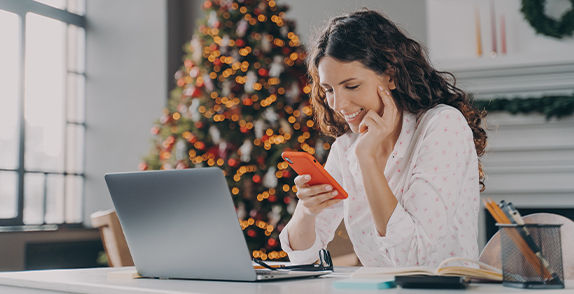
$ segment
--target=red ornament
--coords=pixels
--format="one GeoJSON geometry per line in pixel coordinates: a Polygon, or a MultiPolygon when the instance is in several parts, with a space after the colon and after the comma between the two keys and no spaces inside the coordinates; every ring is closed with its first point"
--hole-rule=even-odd
{"type": "Polygon", "coordinates": [[[260,183],[261,181],[261,177],[258,175],[254,175],[253,178],[253,182],[256,183],[260,183]]]}
{"type": "Polygon", "coordinates": [[[204,149],[205,145],[203,142],[199,142],[197,143],[196,144],[196,148],[200,150],[204,149]]]}
{"type": "Polygon", "coordinates": [[[291,176],[289,171],[287,170],[285,170],[282,172],[282,176],[285,178],[290,178],[290,176],[291,176]]]}
{"type": "Polygon", "coordinates": [[[241,47],[245,46],[245,41],[241,39],[237,39],[236,41],[236,45],[239,47],[241,47]]]}
{"type": "Polygon", "coordinates": [[[190,69],[193,67],[193,63],[192,60],[188,59],[187,58],[184,62],[184,66],[189,69],[190,69]]]}
{"type": "Polygon", "coordinates": [[[254,14],[257,15],[259,15],[261,13],[260,10],[261,9],[255,8],[254,10],[254,14]]]}
{"type": "Polygon", "coordinates": [[[276,195],[271,195],[267,198],[269,199],[267,200],[273,203],[277,201],[277,199],[276,195]]]}
{"type": "Polygon", "coordinates": [[[291,200],[291,197],[288,196],[284,198],[284,203],[289,204],[291,200]]]}
{"type": "Polygon", "coordinates": [[[177,80],[177,86],[179,87],[183,87],[185,84],[185,80],[182,78],[181,78],[177,80]]]}
{"type": "Polygon", "coordinates": [[[258,157],[257,160],[257,162],[261,165],[265,163],[265,158],[263,157],[258,157]]]}
{"type": "Polygon", "coordinates": [[[206,153],[207,154],[213,154],[215,157],[218,153],[219,149],[217,146],[213,146],[207,150],[206,153]]]}
{"type": "Polygon", "coordinates": [[[290,53],[290,49],[288,47],[284,47],[282,50],[283,54],[285,55],[289,55],[290,53]]]}
{"type": "Polygon", "coordinates": [[[196,86],[192,92],[192,93],[191,97],[196,98],[201,96],[201,90],[197,87],[196,86]]]}
{"type": "Polygon", "coordinates": [[[142,162],[138,165],[138,169],[144,171],[142,170],[147,170],[148,166],[147,163],[143,162],[142,162]]]}
{"type": "Polygon", "coordinates": [[[219,58],[216,58],[213,62],[214,65],[216,66],[220,66],[222,64],[219,58]]]}
{"type": "Polygon", "coordinates": [[[256,232],[254,230],[250,229],[247,231],[247,235],[250,237],[254,237],[256,236],[256,232]]]}
{"type": "Polygon", "coordinates": [[[243,99],[243,104],[247,106],[249,106],[253,104],[253,102],[251,98],[247,98],[243,99]]]}
{"type": "Polygon", "coordinates": [[[237,162],[238,161],[233,158],[230,158],[228,161],[229,166],[233,166],[232,167],[236,166],[237,162]]]}
{"type": "Polygon", "coordinates": [[[203,122],[199,121],[194,123],[195,127],[200,129],[203,128],[203,122]]]}
{"type": "Polygon", "coordinates": [[[268,71],[266,69],[262,68],[261,67],[258,71],[259,75],[263,77],[267,77],[268,75],[268,71]]]}
{"type": "Polygon", "coordinates": [[[268,243],[270,246],[275,246],[277,243],[277,241],[273,238],[269,238],[268,243]]]}
{"type": "Polygon", "coordinates": [[[210,46],[211,51],[215,51],[217,48],[217,44],[216,43],[212,43],[210,46]]]}
{"type": "Polygon", "coordinates": [[[159,127],[155,126],[151,128],[151,134],[156,135],[159,133],[160,129],[159,127]]]}
{"type": "Polygon", "coordinates": [[[162,115],[160,119],[160,123],[165,124],[169,123],[171,121],[172,117],[171,115],[162,115]]]}
{"type": "Polygon", "coordinates": [[[262,142],[266,142],[269,138],[269,136],[265,134],[265,135],[262,136],[261,140],[262,142]]]}
{"type": "Polygon", "coordinates": [[[172,145],[175,141],[175,137],[173,136],[169,136],[166,140],[167,144],[172,145]]]}
{"type": "Polygon", "coordinates": [[[245,127],[240,127],[240,131],[243,133],[247,133],[248,131],[249,130],[245,127]]]}
{"type": "Polygon", "coordinates": [[[176,169],[183,169],[187,168],[187,165],[182,161],[178,162],[178,163],[176,167],[176,169]]]}

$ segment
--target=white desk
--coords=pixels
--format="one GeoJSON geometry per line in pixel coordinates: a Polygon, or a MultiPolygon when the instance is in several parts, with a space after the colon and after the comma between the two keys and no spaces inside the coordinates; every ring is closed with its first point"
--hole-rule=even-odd
{"type": "MultiPolygon", "coordinates": [[[[0,273],[0,293],[21,294],[87,293],[108,294],[171,294],[194,293],[208,294],[215,293],[235,293],[239,294],[248,293],[276,294],[301,293],[331,293],[335,294],[358,293],[362,294],[385,293],[415,294],[424,292],[435,293],[444,293],[446,290],[419,290],[398,288],[382,290],[346,290],[333,288],[332,283],[337,280],[348,277],[355,268],[339,268],[335,267],[335,274],[313,279],[301,279],[267,282],[236,282],[146,279],[124,280],[108,280],[107,273],[113,271],[124,271],[132,268],[107,268],[11,272],[0,273]]],[[[566,289],[560,290],[524,290],[504,287],[500,284],[472,284],[465,290],[448,290],[448,294],[473,293],[486,293],[490,294],[523,292],[531,294],[548,293],[574,293],[574,280],[566,282],[566,289]]]]}

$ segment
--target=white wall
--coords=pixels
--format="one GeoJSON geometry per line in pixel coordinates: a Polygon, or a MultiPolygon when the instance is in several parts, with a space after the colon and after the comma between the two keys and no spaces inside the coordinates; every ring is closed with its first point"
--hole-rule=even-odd
{"type": "Polygon", "coordinates": [[[90,224],[89,216],[92,212],[113,207],[104,179],[104,173],[136,170],[141,159],[149,150],[151,137],[150,130],[155,119],[159,118],[166,102],[167,48],[167,0],[87,0],[87,20],[86,109],[86,164],[85,205],[84,209],[86,224],[90,224]]]}
{"type": "MultiPolygon", "coordinates": [[[[441,69],[454,72],[459,86],[479,99],[526,97],[538,97],[546,95],[572,95],[574,90],[574,38],[557,39],[536,33],[520,11],[521,0],[499,0],[495,1],[471,0],[466,1],[448,0],[427,0],[427,38],[433,62],[441,69]],[[501,49],[503,27],[499,21],[504,14],[505,20],[504,32],[508,51],[504,54],[501,49]],[[492,55],[495,39],[498,54],[492,55]],[[493,14],[496,21],[493,27],[491,22],[493,14]],[[483,55],[478,55],[479,44],[483,55]]],[[[515,115],[500,113],[489,113],[486,119],[488,140],[487,152],[482,158],[486,175],[486,190],[480,195],[497,201],[504,200],[519,208],[553,208],[574,209],[574,117],[547,120],[541,114],[515,115]]],[[[545,13],[558,14],[568,9],[569,1],[550,1],[545,13]]],[[[479,244],[485,244],[484,226],[480,226],[479,244]]],[[[484,223],[485,210],[481,210],[480,223],[484,223]]]]}
{"type": "Polygon", "coordinates": [[[354,1],[338,0],[323,0],[319,1],[299,0],[279,0],[279,4],[286,4],[290,6],[290,10],[286,14],[288,19],[292,19],[296,20],[297,26],[297,30],[304,44],[309,47],[311,43],[309,41],[317,30],[321,30],[328,22],[330,18],[362,9],[363,7],[380,12],[386,15],[402,29],[412,37],[421,42],[426,43],[426,4],[424,0],[411,0],[407,1],[395,0],[358,0],[354,1]]]}
{"type": "MultiPolygon", "coordinates": [[[[84,209],[86,224],[90,224],[89,216],[92,212],[113,207],[103,176],[108,172],[127,171],[136,170],[139,163],[150,147],[150,130],[154,120],[158,118],[166,102],[167,46],[167,0],[88,0],[86,12],[87,27],[86,62],[86,165],[85,204],[84,209]]],[[[0,271],[24,270],[25,261],[25,247],[27,243],[48,242],[88,241],[100,239],[98,230],[65,230],[67,231],[5,232],[0,233],[0,271]]]]}

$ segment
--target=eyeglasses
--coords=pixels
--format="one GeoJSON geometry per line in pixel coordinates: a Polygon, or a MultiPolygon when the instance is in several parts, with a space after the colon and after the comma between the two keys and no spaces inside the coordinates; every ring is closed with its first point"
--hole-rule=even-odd
{"type": "Polygon", "coordinates": [[[281,269],[282,270],[305,271],[334,271],[334,269],[329,251],[325,249],[321,249],[319,252],[319,263],[317,264],[293,265],[294,266],[276,265],[269,265],[259,258],[254,258],[253,261],[265,268],[273,271],[281,269]]]}

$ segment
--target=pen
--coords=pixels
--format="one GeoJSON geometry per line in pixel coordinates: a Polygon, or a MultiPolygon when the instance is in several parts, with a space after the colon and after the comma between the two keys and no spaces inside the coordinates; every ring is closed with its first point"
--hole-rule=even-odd
{"type": "Polygon", "coordinates": [[[515,222],[519,225],[524,225],[525,223],[522,218],[518,211],[516,210],[511,202],[508,203],[508,208],[511,215],[515,222]]]}
{"type": "Polygon", "coordinates": [[[513,216],[510,212],[509,206],[508,206],[504,200],[501,200],[499,206],[499,207],[504,213],[509,220],[511,224],[512,223],[516,224],[515,220],[513,216]]]}
{"type": "Polygon", "coordinates": [[[522,230],[521,234],[529,247],[540,260],[541,262],[555,280],[560,281],[558,276],[551,267],[547,259],[543,256],[541,251],[539,247],[534,240],[530,234],[528,230],[524,225],[525,223],[518,211],[514,207],[512,203],[508,203],[507,208],[515,223],[522,226],[522,230]]]}

